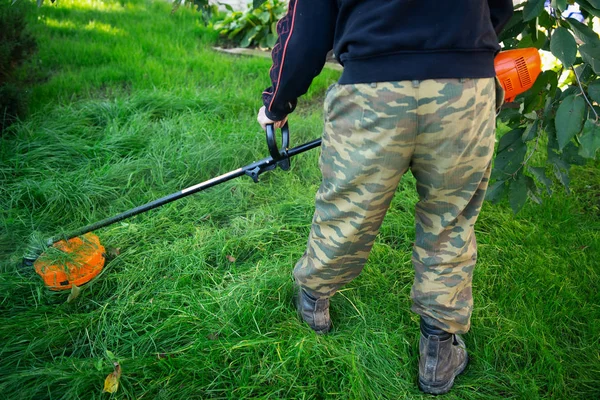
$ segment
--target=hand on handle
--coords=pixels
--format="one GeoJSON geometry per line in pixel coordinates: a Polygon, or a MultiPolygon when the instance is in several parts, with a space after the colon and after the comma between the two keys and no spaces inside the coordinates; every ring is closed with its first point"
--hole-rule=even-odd
{"type": "Polygon", "coordinates": [[[284,119],[280,121],[273,121],[267,117],[265,112],[266,108],[264,106],[262,107],[261,107],[258,113],[257,120],[261,126],[263,130],[266,130],[266,126],[269,124],[273,124],[276,129],[280,129],[284,126],[287,121],[287,117],[284,119]]]}

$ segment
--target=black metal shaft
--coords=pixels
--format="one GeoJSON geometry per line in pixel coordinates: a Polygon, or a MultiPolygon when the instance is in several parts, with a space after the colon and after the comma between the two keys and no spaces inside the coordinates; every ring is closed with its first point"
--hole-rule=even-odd
{"type": "Polygon", "coordinates": [[[128,218],[148,211],[195,193],[227,181],[245,174],[242,168],[238,169],[180,191],[163,197],[145,204],[126,211],[119,214],[80,228],[69,233],[63,236],[53,238],[48,240],[48,246],[60,240],[67,240],[84,234],[113,224],[128,218]]]}
{"type": "MultiPolygon", "coordinates": [[[[277,162],[271,156],[238,169],[237,169],[174,193],[108,218],[80,228],[60,237],[55,237],[48,239],[47,244],[49,246],[60,240],[73,238],[98,229],[108,226],[125,219],[145,212],[201,191],[244,175],[248,175],[258,182],[258,176],[262,173],[273,169],[277,166],[277,162]]],[[[321,139],[318,139],[287,150],[287,156],[291,157],[305,152],[321,145],[321,139]]]]}
{"type": "Polygon", "coordinates": [[[307,151],[317,147],[321,146],[322,140],[323,139],[317,139],[312,141],[298,146],[287,151],[287,154],[291,157],[296,155],[307,151]]]}

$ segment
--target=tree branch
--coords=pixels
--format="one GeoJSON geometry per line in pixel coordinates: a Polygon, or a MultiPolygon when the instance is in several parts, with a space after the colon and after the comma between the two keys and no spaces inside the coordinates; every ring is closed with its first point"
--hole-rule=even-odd
{"type": "MultiPolygon", "coordinates": [[[[574,67],[571,66],[571,70],[572,70],[575,76],[580,88],[582,94],[587,103],[590,107],[593,113],[595,114],[596,118],[596,122],[598,121],[599,117],[596,111],[586,95],[583,88],[579,77],[576,72],[574,67]]],[[[586,65],[585,64],[584,69],[588,66],[586,65]]]]}

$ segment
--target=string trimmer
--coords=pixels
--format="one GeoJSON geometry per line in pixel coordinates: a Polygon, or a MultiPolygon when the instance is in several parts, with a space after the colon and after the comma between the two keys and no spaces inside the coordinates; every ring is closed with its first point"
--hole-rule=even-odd
{"type": "Polygon", "coordinates": [[[56,237],[49,238],[41,243],[32,243],[28,248],[22,263],[27,266],[33,266],[49,288],[53,290],[63,290],[70,289],[73,284],[80,286],[98,275],[104,266],[105,258],[105,249],[100,243],[99,238],[91,232],[164,205],[244,175],[250,176],[255,182],[259,182],[259,177],[262,173],[279,168],[287,171],[290,167],[290,158],[321,145],[321,139],[317,139],[293,148],[289,148],[289,129],[287,123],[281,130],[281,138],[282,150],[277,145],[275,129],[272,125],[267,125],[266,138],[270,156],[258,161],[174,193],[116,215],[56,237]],[[50,245],[69,255],[62,263],[55,263],[40,256],[50,245]]]}
{"type": "MultiPolygon", "coordinates": [[[[49,288],[53,290],[68,290],[74,285],[79,286],[88,282],[100,273],[105,263],[105,250],[98,237],[91,232],[180,199],[244,175],[250,176],[257,183],[262,173],[279,168],[287,171],[290,167],[290,158],[321,145],[321,139],[317,139],[293,148],[289,149],[289,129],[287,123],[281,130],[282,149],[277,146],[276,133],[273,125],[267,125],[266,134],[267,144],[270,156],[263,159],[169,195],[92,224],[77,229],[69,233],[30,244],[23,260],[24,266],[33,266],[49,288]],[[51,246],[61,251],[66,257],[60,262],[40,256],[51,246]]],[[[535,48],[502,51],[495,60],[496,73],[505,91],[505,100],[510,101],[517,95],[530,88],[541,71],[539,54],[535,48]]]]}

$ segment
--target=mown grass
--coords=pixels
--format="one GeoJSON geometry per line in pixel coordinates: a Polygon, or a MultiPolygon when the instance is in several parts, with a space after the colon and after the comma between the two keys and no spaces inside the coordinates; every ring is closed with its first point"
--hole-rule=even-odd
{"type": "MultiPolygon", "coordinates": [[[[292,171],[264,174],[259,185],[243,177],[96,232],[115,257],[74,302],[66,303],[67,294],[50,292],[32,271],[17,266],[33,231],[49,237],[117,213],[265,157],[264,137],[254,119],[262,89],[268,85],[268,60],[231,57],[210,50],[215,37],[201,25],[199,16],[186,8],[170,16],[170,6],[161,2],[62,0],[32,12],[40,42],[36,73],[47,80],[33,88],[31,114],[0,139],[0,213],[0,397],[14,399],[67,398],[107,398],[102,392],[104,378],[112,371],[111,354],[122,364],[123,374],[116,398],[155,399],[217,398],[425,398],[416,387],[418,318],[409,312],[409,293],[413,277],[410,255],[413,238],[414,180],[409,176],[403,179],[364,273],[332,299],[333,333],[318,337],[297,319],[292,304],[291,268],[304,250],[320,176],[317,166],[318,149],[294,158],[292,171]]],[[[472,362],[447,399],[523,398],[600,398],[599,219],[600,174],[597,163],[573,170],[573,194],[569,196],[559,189],[540,206],[529,204],[515,217],[507,204],[485,205],[477,228],[480,259],[475,278],[475,308],[472,331],[466,337],[472,362]]],[[[318,137],[322,124],[319,104],[326,88],[338,75],[325,70],[290,120],[294,145],[318,137]]]]}

